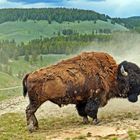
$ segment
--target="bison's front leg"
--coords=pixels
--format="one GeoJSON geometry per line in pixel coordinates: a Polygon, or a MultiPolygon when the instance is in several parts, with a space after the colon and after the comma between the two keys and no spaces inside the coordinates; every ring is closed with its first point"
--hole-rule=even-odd
{"type": "Polygon", "coordinates": [[[78,103],[80,104],[76,104],[76,108],[78,112],[79,115],[83,117],[83,123],[86,124],[90,121],[88,121],[87,112],[86,114],[85,109],[86,103],[78,103]]]}
{"type": "Polygon", "coordinates": [[[31,103],[27,106],[26,111],[26,116],[28,128],[29,131],[32,132],[36,129],[38,128],[38,122],[34,113],[35,113],[39,106],[37,103],[37,105],[35,104],[31,104],[31,103]]]}
{"type": "Polygon", "coordinates": [[[89,117],[93,118],[93,122],[94,124],[98,124],[99,122],[98,118],[97,117],[98,110],[99,106],[99,103],[97,99],[90,98],[90,100],[89,98],[85,107],[85,111],[86,113],[89,117]]]}

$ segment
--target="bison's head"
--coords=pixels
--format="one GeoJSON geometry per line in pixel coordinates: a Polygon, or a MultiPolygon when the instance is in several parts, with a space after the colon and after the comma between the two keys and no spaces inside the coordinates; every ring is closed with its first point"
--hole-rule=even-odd
{"type": "Polygon", "coordinates": [[[135,64],[130,62],[124,61],[123,62],[119,64],[118,69],[118,74],[117,76],[118,84],[121,95],[125,95],[127,96],[129,101],[132,102],[136,102],[138,100],[138,96],[140,93],[140,68],[135,64]]]}

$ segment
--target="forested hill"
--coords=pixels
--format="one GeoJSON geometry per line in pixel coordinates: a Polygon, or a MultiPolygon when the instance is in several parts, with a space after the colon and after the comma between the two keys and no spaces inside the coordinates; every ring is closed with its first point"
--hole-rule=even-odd
{"type": "Polygon", "coordinates": [[[130,17],[125,19],[121,19],[126,23],[127,26],[128,24],[128,27],[138,31],[139,33],[140,31],[140,16],[133,16],[135,17],[130,17]]]}
{"type": "Polygon", "coordinates": [[[125,27],[135,31],[140,32],[140,16],[133,16],[135,17],[121,18],[114,18],[111,20],[115,20],[113,21],[119,24],[123,24],[125,27]]]}
{"type": "Polygon", "coordinates": [[[109,19],[113,25],[114,24],[117,23],[130,29],[140,29],[140,17],[119,18],[112,18],[107,15],[98,13],[94,11],[90,10],[75,9],[61,8],[40,8],[26,9],[18,8],[20,9],[15,8],[17,9],[0,9],[0,24],[5,22],[14,21],[20,21],[35,20],[33,21],[47,20],[50,25],[52,21],[54,21],[60,23],[67,21],[67,22],[84,21],[94,21],[96,22],[97,20],[106,21],[106,23],[109,19]]]}
{"type": "Polygon", "coordinates": [[[51,23],[51,21],[55,21],[59,23],[62,23],[64,21],[74,22],[75,21],[95,20],[95,21],[98,20],[108,21],[106,20],[111,18],[110,17],[104,14],[100,14],[96,12],[88,10],[71,9],[61,8],[43,8],[39,9],[35,8],[37,9],[0,9],[0,23],[3,23],[9,21],[14,21],[21,20],[19,21],[34,20],[48,20],[49,23],[51,23]]]}

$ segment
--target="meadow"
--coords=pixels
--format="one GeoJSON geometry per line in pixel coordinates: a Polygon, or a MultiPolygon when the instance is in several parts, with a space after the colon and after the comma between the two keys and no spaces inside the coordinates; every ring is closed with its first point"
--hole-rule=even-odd
{"type": "Polygon", "coordinates": [[[9,22],[7,22],[0,24],[0,40],[12,40],[12,39],[16,40],[16,42],[20,43],[21,41],[23,42],[27,42],[33,39],[36,39],[42,37],[48,37],[57,36],[59,31],[61,32],[62,30],[67,29],[71,29],[81,34],[91,34],[93,30],[105,29],[109,29],[112,31],[127,31],[128,29],[121,25],[116,23],[112,25],[110,21],[106,22],[105,21],[97,20],[95,24],[94,21],[85,21],[77,22],[79,21],[71,22],[66,22],[60,23],[62,24],[53,21],[51,24],[48,24],[48,21],[43,20],[39,21],[35,21],[29,20],[25,22],[21,21],[9,22]]]}

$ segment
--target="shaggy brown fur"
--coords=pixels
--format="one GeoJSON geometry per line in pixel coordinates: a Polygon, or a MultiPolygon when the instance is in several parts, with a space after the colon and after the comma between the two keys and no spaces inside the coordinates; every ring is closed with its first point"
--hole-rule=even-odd
{"type": "Polygon", "coordinates": [[[111,56],[106,53],[98,52],[85,52],[75,57],[61,62],[55,65],[45,68],[40,69],[25,76],[23,81],[24,91],[24,96],[26,96],[26,92],[28,92],[29,100],[30,98],[30,103],[26,110],[27,120],[27,124],[29,125],[29,129],[32,131],[30,127],[32,123],[34,127],[38,127],[38,123],[36,118],[34,114],[38,107],[44,102],[48,100],[52,101],[60,106],[63,104],[67,105],[68,104],[74,104],[78,105],[83,103],[86,104],[90,98],[99,100],[99,106],[105,106],[110,98],[115,97],[119,97],[119,91],[117,87],[116,74],[117,76],[117,69],[118,67],[115,61],[111,56]]]}

